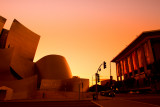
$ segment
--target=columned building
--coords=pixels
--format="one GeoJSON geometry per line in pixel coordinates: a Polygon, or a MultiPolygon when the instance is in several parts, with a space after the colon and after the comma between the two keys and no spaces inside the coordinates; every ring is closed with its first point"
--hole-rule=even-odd
{"type": "Polygon", "coordinates": [[[143,88],[147,87],[154,88],[154,86],[157,90],[159,87],[160,79],[159,81],[160,73],[160,30],[155,30],[157,31],[150,31],[144,32],[139,36],[132,42],[123,50],[110,62],[116,62],[117,81],[124,81],[125,85],[127,85],[128,88],[143,88]]]}

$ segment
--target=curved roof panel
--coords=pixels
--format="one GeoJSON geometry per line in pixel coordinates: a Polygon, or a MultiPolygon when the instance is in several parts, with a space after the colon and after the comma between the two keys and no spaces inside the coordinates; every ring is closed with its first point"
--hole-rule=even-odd
{"type": "Polygon", "coordinates": [[[33,61],[34,57],[38,44],[40,37],[40,36],[30,30],[23,25],[19,22],[16,20],[14,20],[11,26],[10,30],[8,34],[8,37],[6,42],[6,46],[5,46],[6,48],[11,47],[17,48],[19,50],[17,51],[19,55],[31,61],[33,61]]]}
{"type": "Polygon", "coordinates": [[[72,74],[68,64],[66,60],[63,56],[57,55],[49,55],[47,56],[46,56],[42,58],[38,61],[36,62],[36,66],[41,79],[58,79],[62,80],[63,79],[67,79],[72,78],[72,74]]]}

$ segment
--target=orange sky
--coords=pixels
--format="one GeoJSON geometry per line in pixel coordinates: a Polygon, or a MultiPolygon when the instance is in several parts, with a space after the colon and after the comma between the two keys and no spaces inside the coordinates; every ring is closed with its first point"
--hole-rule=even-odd
{"type": "MultiPolygon", "coordinates": [[[[101,71],[100,76],[102,79],[109,78],[109,62],[123,49],[132,41],[139,35],[144,31],[151,30],[155,30],[160,29],[160,16],[159,12],[160,8],[160,0],[1,0],[0,7],[0,15],[8,19],[7,20],[5,28],[9,29],[12,22],[14,18],[33,31],[41,36],[41,38],[36,52],[35,61],[46,55],[52,54],[56,54],[63,55],[67,60],[70,66],[73,76],[79,76],[82,78],[87,78],[91,79],[94,74],[97,70],[99,66],[103,61],[107,61],[107,69],[101,71]]],[[[115,63],[112,63],[112,73],[115,80],[116,78],[115,63]]]]}

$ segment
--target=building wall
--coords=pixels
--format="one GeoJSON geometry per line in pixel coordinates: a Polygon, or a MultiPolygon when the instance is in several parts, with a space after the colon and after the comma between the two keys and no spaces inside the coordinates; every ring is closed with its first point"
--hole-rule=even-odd
{"type": "Polygon", "coordinates": [[[3,29],[0,36],[0,48],[5,48],[6,42],[8,35],[8,33],[9,31],[5,29],[3,29]]]}
{"type": "Polygon", "coordinates": [[[152,47],[155,60],[155,61],[159,61],[160,59],[160,38],[158,39],[159,38],[155,39],[152,39],[151,42],[152,47]]]}
{"type": "Polygon", "coordinates": [[[5,86],[2,86],[0,87],[0,91],[2,91],[3,93],[2,96],[0,97],[1,98],[1,100],[12,100],[12,95],[13,95],[13,89],[9,88],[5,86]],[[4,97],[2,98],[2,97],[4,97]],[[4,93],[5,92],[5,93],[4,93]]]}
{"type": "Polygon", "coordinates": [[[89,79],[79,78],[73,78],[68,80],[68,84],[73,87],[71,91],[75,92],[79,92],[80,89],[80,92],[87,92],[87,91],[89,88],[89,79]]]}
{"type": "Polygon", "coordinates": [[[80,92],[78,91],[82,92],[86,92],[89,88],[89,79],[75,78],[70,78],[72,79],[59,80],[43,79],[42,78],[41,83],[40,90],[45,90],[60,91],[65,91],[69,92],[67,91],[74,92],[80,92]]]}
{"type": "Polygon", "coordinates": [[[35,54],[38,44],[40,37],[40,36],[36,34],[27,28],[16,20],[14,20],[11,26],[8,36],[6,44],[6,48],[10,47],[14,47],[18,49],[16,49],[18,56],[19,54],[22,58],[23,57],[28,60],[33,61],[35,54]]]}
{"type": "Polygon", "coordinates": [[[150,42],[150,40],[148,40],[148,41],[142,44],[137,48],[136,48],[129,53],[129,54],[125,56],[124,55],[122,59],[116,62],[117,66],[117,71],[118,75],[116,76],[120,77],[121,76],[125,76],[125,78],[123,79],[125,79],[136,76],[137,74],[146,73],[149,71],[149,68],[146,67],[150,65],[151,64],[153,64],[154,60],[153,54],[150,42]]]}
{"type": "Polygon", "coordinates": [[[153,53],[154,59],[154,63],[152,68],[154,69],[152,71],[155,73],[153,74],[160,75],[160,37],[158,38],[152,39],[151,42],[153,53]]]}
{"type": "Polygon", "coordinates": [[[17,52],[18,51],[17,48],[14,48],[14,50],[10,65],[15,72],[20,76],[23,78],[26,78],[31,76],[35,74],[36,74],[36,72],[35,63],[26,59],[26,58],[21,57],[17,52]]]}
{"type": "Polygon", "coordinates": [[[33,62],[34,57],[38,44],[40,37],[40,36],[31,31],[23,25],[16,20],[14,20],[9,31],[8,36],[6,42],[5,48],[14,48],[14,50],[12,58],[10,65],[15,72],[23,78],[25,78],[31,76],[35,74],[35,66],[33,62]]]}
{"type": "Polygon", "coordinates": [[[48,79],[42,79],[41,81],[40,90],[48,90],[59,91],[62,84],[62,80],[58,80],[48,79]]]}
{"type": "Polygon", "coordinates": [[[131,81],[131,78],[133,78],[135,79],[134,84],[132,87],[137,88],[143,87],[147,87],[150,83],[150,79],[148,77],[151,73],[152,66],[154,62],[154,59],[153,52],[150,40],[148,40],[143,43],[139,44],[140,45],[136,47],[138,48],[134,48],[134,50],[128,52],[127,55],[123,56],[120,60],[116,62],[117,66],[117,76],[118,80],[122,81],[123,80],[131,81]]]}
{"type": "Polygon", "coordinates": [[[0,87],[5,86],[14,90],[13,91],[12,99],[25,99],[32,98],[37,89],[37,75],[24,79],[20,80],[8,81],[0,81],[0,87]]]}
{"type": "Polygon", "coordinates": [[[1,16],[0,17],[0,35],[1,33],[1,32],[6,21],[6,19],[1,16]]]}
{"type": "Polygon", "coordinates": [[[12,57],[14,49],[15,48],[9,48],[5,49],[0,49],[0,81],[5,81],[16,80],[16,78],[11,74],[10,69],[10,64],[12,57]]]}

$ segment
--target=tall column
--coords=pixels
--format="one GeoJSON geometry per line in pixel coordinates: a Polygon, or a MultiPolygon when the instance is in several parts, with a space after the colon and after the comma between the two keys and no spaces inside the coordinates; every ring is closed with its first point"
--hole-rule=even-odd
{"type": "Polygon", "coordinates": [[[120,76],[120,81],[122,81],[122,76],[120,76]]]}
{"type": "Polygon", "coordinates": [[[137,51],[136,49],[135,53],[136,51],[136,56],[137,62],[136,60],[138,69],[138,74],[140,74],[139,61],[137,51]]]}
{"type": "Polygon", "coordinates": [[[129,74],[128,61],[126,57],[125,60],[124,58],[126,68],[127,76],[129,79],[129,74]]]}
{"type": "Polygon", "coordinates": [[[144,72],[147,73],[147,63],[144,51],[144,44],[141,49],[142,51],[142,57],[144,68],[144,72]]]}
{"type": "Polygon", "coordinates": [[[151,65],[154,61],[154,57],[152,48],[150,40],[147,41],[149,50],[150,58],[150,63],[151,65]]]}
{"type": "MultiPolygon", "coordinates": [[[[133,65],[132,54],[130,56],[131,66],[132,74],[134,77],[134,69],[133,65]]],[[[130,78],[131,78],[131,77],[130,76],[130,78]]]]}
{"type": "Polygon", "coordinates": [[[122,75],[121,64],[122,63],[118,62],[119,66],[118,67],[118,71],[120,79],[121,82],[122,80],[122,75]]]}
{"type": "Polygon", "coordinates": [[[120,65],[118,61],[116,63],[116,68],[117,80],[120,81],[122,80],[119,80],[119,77],[121,77],[120,70],[120,65]]]}
{"type": "MultiPolygon", "coordinates": [[[[144,45],[144,53],[146,66],[150,65],[150,67],[152,63],[153,65],[154,60],[153,53],[150,41],[149,39],[144,45]]],[[[151,72],[147,69],[145,73],[147,73],[147,75],[151,74],[149,73],[151,72]]]]}
{"type": "Polygon", "coordinates": [[[117,77],[117,81],[119,81],[118,75],[117,77]]]}

